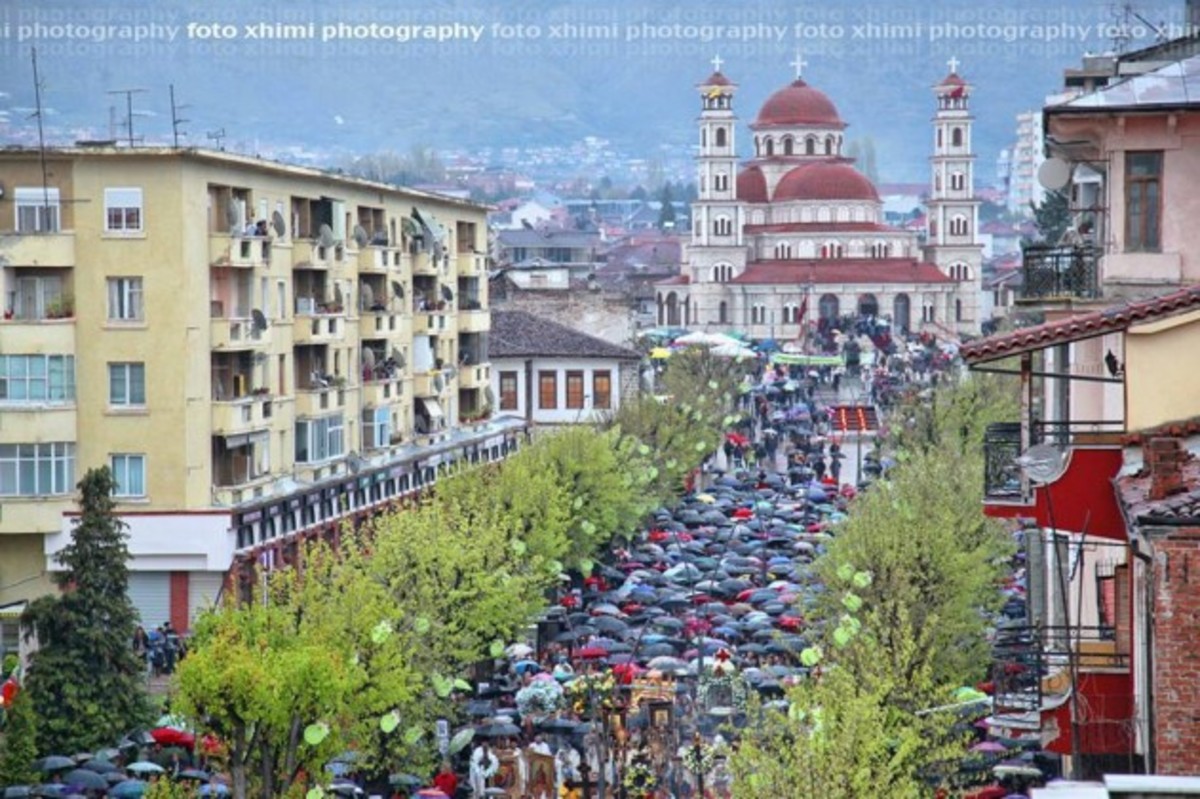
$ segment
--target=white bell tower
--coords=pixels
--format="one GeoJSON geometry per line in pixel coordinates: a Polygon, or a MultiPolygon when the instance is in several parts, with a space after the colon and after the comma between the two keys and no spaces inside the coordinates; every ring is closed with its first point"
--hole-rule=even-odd
{"type": "Polygon", "coordinates": [[[947,308],[932,308],[935,317],[931,321],[960,333],[980,333],[982,249],[979,237],[979,202],[974,193],[974,156],[972,142],[972,116],[968,107],[972,88],[958,73],[959,61],[951,57],[947,76],[934,87],[937,106],[933,122],[934,134],[930,198],[927,204],[928,218],[928,235],[924,257],[956,282],[957,288],[947,299],[947,308]]]}

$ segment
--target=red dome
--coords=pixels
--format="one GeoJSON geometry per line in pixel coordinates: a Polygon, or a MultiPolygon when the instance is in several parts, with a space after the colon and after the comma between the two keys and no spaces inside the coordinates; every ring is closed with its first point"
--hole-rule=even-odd
{"type": "Polygon", "coordinates": [[[768,203],[768,195],[766,181],[762,171],[757,167],[748,167],[739,173],[736,182],[736,198],[744,202],[755,203],[768,203]]]}
{"type": "Polygon", "coordinates": [[[802,79],[798,79],[788,86],[772,94],[761,108],[752,127],[795,125],[813,125],[839,127],[845,127],[833,102],[823,93],[807,84],[802,79]]]}
{"type": "Polygon", "coordinates": [[[833,200],[880,201],[876,189],[868,178],[847,163],[816,163],[797,167],[788,172],[777,185],[774,196],[774,201],[799,200],[833,200]]]}
{"type": "Polygon", "coordinates": [[[728,86],[733,85],[731,80],[720,72],[715,72],[699,85],[704,86],[728,86]]]}

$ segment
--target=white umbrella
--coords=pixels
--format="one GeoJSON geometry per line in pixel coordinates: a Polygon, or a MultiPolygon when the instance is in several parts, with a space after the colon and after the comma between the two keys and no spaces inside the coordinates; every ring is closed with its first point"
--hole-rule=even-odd
{"type": "Polygon", "coordinates": [[[727,343],[721,345],[715,346],[709,351],[713,356],[744,359],[753,359],[757,357],[757,353],[750,349],[738,344],[727,343]]]}
{"type": "Polygon", "coordinates": [[[523,643],[514,643],[507,647],[506,654],[509,658],[524,658],[529,656],[534,652],[533,648],[523,643]]]}

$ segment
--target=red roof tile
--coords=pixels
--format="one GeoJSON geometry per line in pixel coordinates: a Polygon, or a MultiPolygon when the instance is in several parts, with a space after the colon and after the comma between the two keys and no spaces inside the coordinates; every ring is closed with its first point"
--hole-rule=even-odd
{"type": "Polygon", "coordinates": [[[751,263],[743,273],[730,282],[739,284],[796,284],[891,283],[906,283],[945,284],[953,281],[934,265],[910,259],[832,259],[822,260],[760,261],[751,263]]]}
{"type": "Polygon", "coordinates": [[[1038,350],[1055,345],[1100,336],[1111,332],[1122,331],[1137,323],[1163,318],[1200,307],[1200,286],[1194,286],[1148,299],[1133,301],[1102,310],[978,340],[962,346],[960,353],[965,361],[970,363],[991,361],[1018,353],[1038,350]]]}

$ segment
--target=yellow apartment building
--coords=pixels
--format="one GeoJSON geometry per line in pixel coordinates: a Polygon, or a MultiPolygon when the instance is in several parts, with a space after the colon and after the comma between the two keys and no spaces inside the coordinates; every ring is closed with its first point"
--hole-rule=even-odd
{"type": "Polygon", "coordinates": [[[47,150],[0,149],[0,518],[0,607],[50,591],[54,554],[68,542],[77,482],[87,469],[109,464],[117,477],[119,509],[130,533],[131,596],[149,626],[166,622],[185,629],[192,612],[216,594],[230,568],[238,562],[276,565],[293,556],[297,537],[329,530],[428,484],[449,462],[499,459],[517,444],[520,421],[490,420],[485,207],[470,202],[223,152],[99,145],[47,150]]]}

